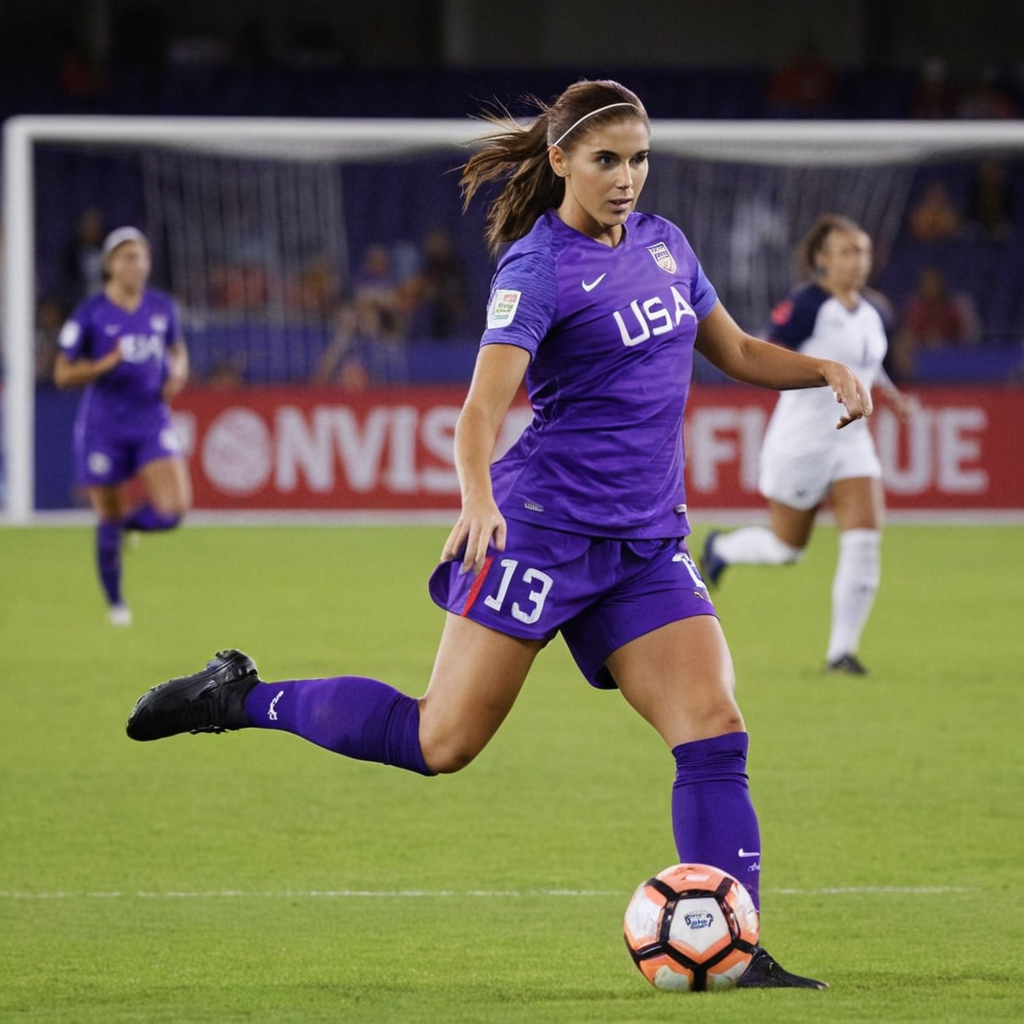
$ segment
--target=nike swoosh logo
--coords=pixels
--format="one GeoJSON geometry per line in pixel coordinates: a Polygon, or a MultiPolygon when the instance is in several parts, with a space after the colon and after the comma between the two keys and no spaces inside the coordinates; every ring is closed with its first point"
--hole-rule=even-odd
{"type": "Polygon", "coordinates": [[[601,275],[591,282],[581,281],[582,288],[585,292],[589,292],[599,284],[603,280],[607,273],[602,273],[601,275]]]}
{"type": "Polygon", "coordinates": [[[738,851],[738,856],[742,858],[752,857],[756,857],[760,856],[760,851],[748,852],[741,848],[738,851]]]}

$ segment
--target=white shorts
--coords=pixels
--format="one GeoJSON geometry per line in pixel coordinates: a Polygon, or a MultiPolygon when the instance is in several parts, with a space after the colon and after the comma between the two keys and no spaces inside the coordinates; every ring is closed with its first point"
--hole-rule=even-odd
{"type": "Polygon", "coordinates": [[[797,509],[806,510],[817,506],[824,500],[832,484],[838,480],[867,477],[880,479],[882,474],[880,462],[870,433],[865,432],[852,438],[836,438],[836,442],[827,448],[802,452],[777,446],[764,445],[760,459],[759,490],[763,496],[797,509]]]}

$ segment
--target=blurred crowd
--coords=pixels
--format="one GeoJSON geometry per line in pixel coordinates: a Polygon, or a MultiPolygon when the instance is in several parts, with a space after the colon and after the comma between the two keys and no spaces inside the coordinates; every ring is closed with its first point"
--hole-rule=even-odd
{"type": "Polygon", "coordinates": [[[428,233],[419,249],[406,243],[391,247],[379,242],[368,247],[359,272],[354,276],[349,295],[337,307],[334,332],[314,374],[315,383],[337,382],[348,387],[363,387],[375,381],[401,381],[406,378],[405,347],[410,337],[435,340],[461,340],[466,330],[466,274],[447,231],[439,228],[428,233]]]}
{"type": "MultiPolygon", "coordinates": [[[[326,341],[310,372],[309,382],[353,388],[406,380],[408,346],[426,342],[473,343],[476,321],[467,305],[467,269],[447,229],[431,229],[420,241],[376,242],[367,246],[346,276],[326,257],[313,258],[284,281],[271,280],[263,259],[216,260],[208,267],[205,291],[206,315],[252,317],[283,303],[283,315],[324,325],[326,341]]],[[[973,165],[961,205],[943,177],[925,177],[907,213],[897,257],[919,267],[902,293],[875,289],[874,301],[883,309],[890,335],[890,373],[902,383],[916,380],[922,356],[1005,341],[989,337],[975,293],[977,277],[965,272],[964,248],[980,245],[1009,252],[1021,234],[1013,216],[1018,207],[1004,164],[987,158],[973,165]]],[[[99,209],[83,209],[63,251],[59,292],[44,296],[38,303],[36,341],[38,378],[49,379],[60,326],[78,301],[102,288],[101,242],[108,228],[99,209]]],[[[209,366],[206,380],[226,387],[244,381],[246,370],[244,353],[236,353],[209,366]]]]}
{"type": "MultiPolygon", "coordinates": [[[[28,67],[9,39],[0,46],[0,114],[27,112],[376,116],[464,117],[469,97],[545,94],[564,87],[564,69],[493,72],[435,67],[420,70],[362,67],[341,36],[322,26],[298,26],[288,37],[269,40],[256,21],[239,25],[232,40],[178,35],[143,5],[121,14],[102,62],[76,31],[57,28],[28,67]]],[[[458,238],[439,226],[412,241],[380,238],[343,259],[324,251],[280,272],[259,250],[258,236],[251,252],[209,253],[200,278],[175,297],[213,319],[272,310],[275,317],[325,325],[326,339],[309,367],[308,380],[352,387],[406,379],[409,348],[421,342],[470,343],[480,323],[480,279],[489,276],[474,257],[460,254],[458,238]]],[[[934,353],[1020,343],[1021,311],[1014,269],[1024,255],[1020,216],[1021,162],[995,157],[972,161],[963,176],[920,172],[899,238],[874,282],[889,313],[891,373],[901,381],[914,381],[934,353]]],[[[654,117],[1014,119],[1024,113],[1024,61],[1013,67],[956,68],[937,56],[913,68],[850,69],[831,66],[809,41],[778,68],[636,69],[629,80],[645,96],[654,117]]],[[[109,227],[100,208],[83,208],[62,253],[59,281],[48,286],[37,308],[37,361],[40,379],[48,377],[60,323],[76,303],[102,286],[100,243],[109,227]]],[[[228,385],[248,378],[244,354],[230,353],[205,368],[206,379],[228,385]]]]}
{"type": "MultiPolygon", "coordinates": [[[[406,380],[405,351],[411,339],[434,342],[464,342],[468,334],[466,269],[449,232],[440,227],[430,230],[420,242],[374,243],[367,247],[355,271],[346,279],[327,257],[317,257],[281,280],[274,280],[264,259],[217,260],[210,265],[204,291],[205,315],[252,320],[266,314],[271,304],[281,317],[328,327],[328,340],[310,379],[313,384],[335,383],[352,388],[406,380]]],[[[67,315],[82,300],[100,290],[104,282],[101,249],[108,228],[98,207],[84,208],[63,252],[59,289],[38,301],[36,317],[36,379],[50,380],[60,329],[67,315]]],[[[225,387],[242,382],[245,375],[244,354],[238,353],[211,366],[206,380],[225,387]]]]}

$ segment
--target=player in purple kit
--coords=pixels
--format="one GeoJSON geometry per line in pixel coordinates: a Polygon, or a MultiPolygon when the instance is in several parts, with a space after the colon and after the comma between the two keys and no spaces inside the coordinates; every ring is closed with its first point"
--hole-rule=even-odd
{"type": "MultiPolygon", "coordinates": [[[[761,844],[746,775],[747,734],[735,698],[731,659],[705,585],[686,547],[687,524],[683,476],[682,424],[695,347],[734,378],[772,388],[830,387],[846,408],[841,425],[870,412],[870,397],[847,367],[781,349],[744,334],[721,305],[684,236],[672,223],[634,211],[647,175],[651,127],[640,99],[614,81],[581,81],[568,88],[527,127],[501,118],[463,169],[466,203],[488,181],[504,183],[487,216],[491,249],[513,242],[498,262],[479,355],[454,438],[463,507],[429,583],[431,595],[448,613],[426,695],[416,701],[376,680],[349,676],[266,684],[259,680],[252,660],[237,650],[221,652],[200,672],[166,682],[142,695],[128,718],[127,733],[137,740],[250,727],[284,730],[350,757],[392,764],[426,775],[461,770],[481,751],[507,716],[540,649],[561,631],[584,676],[596,687],[615,688],[658,731],[676,759],[671,818],[680,860],[714,864],[743,880],[757,901],[761,844]],[[490,465],[500,425],[524,376],[534,411],[533,421],[507,455],[490,465]]],[[[761,948],[740,982],[743,987],[826,987],[786,972],[761,948]]]]}
{"type": "Polygon", "coordinates": [[[187,466],[172,426],[168,402],[183,388],[188,375],[188,355],[174,304],[168,296],[147,286],[151,266],[149,246],[145,236],[135,227],[121,227],[109,233],[102,247],[105,281],[104,290],[81,304],[62,328],[53,378],[58,387],[86,386],[74,425],[75,480],[85,487],[97,517],[96,546],[99,576],[108,605],[108,620],[115,625],[129,625],[132,617],[121,593],[121,543],[124,530],[155,531],[175,528],[192,503],[187,466]],[[149,499],[138,508],[127,510],[124,484],[138,474],[149,499]]]}

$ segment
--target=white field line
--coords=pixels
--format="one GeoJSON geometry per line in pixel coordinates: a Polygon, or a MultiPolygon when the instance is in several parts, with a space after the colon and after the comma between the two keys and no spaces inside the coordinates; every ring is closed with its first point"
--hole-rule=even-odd
{"type": "MultiPolygon", "coordinates": [[[[60,891],[46,892],[0,891],[0,899],[19,900],[110,899],[198,899],[355,899],[485,898],[510,899],[538,897],[571,898],[611,897],[628,898],[629,892],[616,890],[537,889],[509,890],[375,890],[342,889],[338,890],[293,890],[271,891],[220,890],[204,891],[60,891]]],[[[789,896],[932,895],[977,892],[976,888],[952,886],[853,886],[800,889],[792,888],[773,888],[762,890],[765,894],[789,896]]]]}

